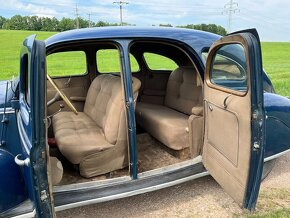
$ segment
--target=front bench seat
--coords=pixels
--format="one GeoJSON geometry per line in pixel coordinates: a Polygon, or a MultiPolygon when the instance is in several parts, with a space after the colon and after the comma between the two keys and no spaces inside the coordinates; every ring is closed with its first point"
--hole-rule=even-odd
{"type": "MultiPolygon", "coordinates": [[[[195,108],[200,108],[202,105],[202,90],[201,83],[195,68],[188,66],[182,66],[174,70],[170,75],[167,85],[164,105],[160,105],[141,102],[137,102],[136,107],[136,120],[138,124],[150,134],[165,145],[170,148],[177,151],[190,147],[191,121],[190,116],[195,108]]],[[[202,126],[198,127],[202,129],[202,126]]]]}
{"type": "MultiPolygon", "coordinates": [[[[94,79],[88,91],[84,108],[84,112],[79,112],[78,116],[70,112],[61,112],[55,115],[52,120],[55,137],[60,152],[73,164],[79,165],[80,175],[87,178],[107,173],[128,166],[127,124],[125,116],[124,98],[122,88],[121,77],[108,74],[106,75],[101,75],[94,79]]],[[[132,77],[133,85],[132,83],[134,98],[137,98],[138,93],[141,83],[137,78],[132,77]]]]}

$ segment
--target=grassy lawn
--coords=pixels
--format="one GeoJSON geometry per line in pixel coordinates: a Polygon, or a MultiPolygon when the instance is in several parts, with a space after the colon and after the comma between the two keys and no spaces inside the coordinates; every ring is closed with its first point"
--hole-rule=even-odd
{"type": "Polygon", "coordinates": [[[270,42],[264,42],[263,44],[262,42],[262,47],[263,63],[265,71],[266,71],[274,85],[274,87],[277,93],[287,96],[290,96],[290,43],[270,42]]]}
{"type": "MultiPolygon", "coordinates": [[[[262,43],[263,61],[264,68],[270,77],[274,85],[276,92],[285,96],[290,96],[290,43],[279,43],[266,42],[262,43]]],[[[19,69],[19,54],[22,43],[25,37],[35,33],[37,34],[37,39],[43,40],[56,33],[50,32],[20,31],[0,30],[0,80],[9,79],[13,75],[18,75],[19,69]]],[[[49,73],[55,75],[77,74],[80,72],[84,72],[84,64],[79,64],[84,62],[83,56],[78,54],[76,61],[68,62],[59,59],[57,55],[48,58],[48,69],[59,69],[49,73]]],[[[118,65],[120,63],[111,63],[111,59],[115,56],[114,50],[106,53],[102,53],[100,60],[98,60],[103,71],[110,70],[105,68],[108,66],[113,66],[114,64],[118,65]]],[[[158,67],[158,61],[154,61],[156,57],[152,56],[147,58],[154,66],[158,67]]],[[[134,60],[132,64],[133,71],[137,68],[134,60]]],[[[70,59],[69,54],[67,59],[70,59]]],[[[113,68],[113,70],[117,67],[113,68]]]]}
{"type": "Polygon", "coordinates": [[[10,30],[0,30],[0,80],[12,78],[11,77],[13,74],[14,76],[18,75],[19,69],[19,61],[20,49],[22,45],[23,40],[28,36],[33,34],[37,34],[37,39],[43,40],[56,33],[48,32],[24,31],[10,30]]]}

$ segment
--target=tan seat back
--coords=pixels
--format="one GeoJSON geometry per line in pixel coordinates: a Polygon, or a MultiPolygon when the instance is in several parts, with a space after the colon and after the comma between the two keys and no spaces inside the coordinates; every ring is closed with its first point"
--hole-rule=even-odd
{"type": "MultiPolygon", "coordinates": [[[[84,108],[84,112],[91,118],[95,121],[98,126],[102,128],[105,137],[108,142],[112,144],[116,143],[121,131],[125,129],[126,125],[124,117],[124,99],[121,80],[120,76],[116,76],[108,74],[97,76],[92,83],[88,91],[88,92],[84,108]]],[[[132,77],[133,85],[133,90],[134,96],[137,96],[141,83],[138,79],[132,77]]]]}
{"type": "Polygon", "coordinates": [[[167,85],[165,100],[164,105],[180,112],[190,115],[192,111],[192,108],[198,106],[202,105],[202,89],[200,80],[194,67],[187,66],[183,66],[176,69],[172,72],[169,78],[167,85]]]}

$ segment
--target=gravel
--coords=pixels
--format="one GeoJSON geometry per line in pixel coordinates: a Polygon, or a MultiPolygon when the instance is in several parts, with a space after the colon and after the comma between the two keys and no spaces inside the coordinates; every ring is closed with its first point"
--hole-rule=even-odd
{"type": "MultiPolygon", "coordinates": [[[[250,213],[241,209],[222,189],[210,176],[172,187],[157,191],[136,196],[103,203],[87,206],[59,212],[57,214],[58,217],[222,217],[245,216],[250,213]]],[[[279,158],[273,170],[263,182],[261,188],[260,195],[255,213],[262,214],[268,211],[288,207],[290,208],[290,153],[279,158]]]]}

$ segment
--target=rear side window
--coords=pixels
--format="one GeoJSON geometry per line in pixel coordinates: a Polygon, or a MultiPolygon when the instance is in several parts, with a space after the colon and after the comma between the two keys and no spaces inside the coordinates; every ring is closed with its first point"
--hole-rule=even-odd
{"type": "Polygon", "coordinates": [[[81,51],[71,51],[67,52],[62,52],[50,54],[47,58],[47,71],[50,76],[57,77],[76,75],[82,75],[86,74],[87,71],[86,56],[85,52],[81,51]]]}
{"type": "Polygon", "coordinates": [[[147,65],[150,70],[168,70],[172,71],[178,67],[178,66],[176,63],[176,62],[169,58],[158,54],[150,53],[146,52],[148,53],[144,53],[144,58],[147,65]]]}
{"type": "Polygon", "coordinates": [[[247,88],[247,80],[246,59],[245,52],[243,47],[239,44],[231,44],[229,45],[225,45],[218,49],[214,57],[212,66],[210,74],[210,79],[212,83],[228,88],[240,91],[245,91],[247,88]]]}
{"type": "MultiPolygon", "coordinates": [[[[96,54],[97,62],[97,66],[98,72],[103,73],[120,73],[121,70],[120,59],[119,51],[116,49],[102,49],[97,51],[97,56],[96,54]]],[[[140,70],[138,63],[135,58],[132,54],[130,54],[130,58],[131,70],[132,73],[137,72],[140,70]]]]}

